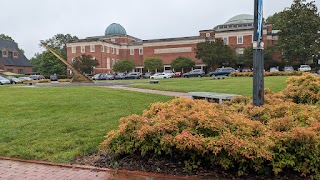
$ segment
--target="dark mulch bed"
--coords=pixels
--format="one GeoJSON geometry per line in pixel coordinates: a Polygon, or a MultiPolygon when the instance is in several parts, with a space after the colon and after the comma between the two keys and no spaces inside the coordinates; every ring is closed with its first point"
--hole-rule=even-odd
{"type": "Polygon", "coordinates": [[[235,171],[227,171],[218,167],[211,167],[202,166],[190,172],[186,172],[183,159],[177,155],[176,157],[162,157],[158,158],[136,155],[130,155],[122,157],[116,159],[108,154],[93,154],[89,156],[81,157],[77,158],[73,163],[77,164],[88,165],[99,167],[118,169],[122,169],[136,171],[151,172],[156,173],[169,174],[181,176],[192,176],[196,177],[200,179],[209,179],[213,178],[226,179],[266,179],[295,180],[310,179],[308,178],[302,177],[297,173],[288,171],[278,175],[277,177],[257,174],[253,173],[249,173],[243,176],[239,177],[235,171]]]}

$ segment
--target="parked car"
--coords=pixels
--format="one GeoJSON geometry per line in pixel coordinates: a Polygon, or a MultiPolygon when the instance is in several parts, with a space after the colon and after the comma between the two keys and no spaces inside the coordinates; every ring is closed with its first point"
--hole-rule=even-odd
{"type": "Polygon", "coordinates": [[[15,77],[11,76],[6,76],[5,78],[9,80],[11,84],[16,84],[21,83],[23,82],[19,79],[15,77]]]}
{"type": "Polygon", "coordinates": [[[125,79],[140,79],[141,78],[141,74],[136,72],[132,73],[128,73],[125,77],[125,79]]]}
{"type": "Polygon", "coordinates": [[[166,70],[162,72],[170,75],[170,77],[172,77],[176,74],[171,70],[166,70]]]}
{"type": "Polygon", "coordinates": [[[146,79],[149,79],[153,74],[154,73],[147,72],[145,73],[144,73],[142,77],[146,79]]]}
{"type": "Polygon", "coordinates": [[[240,71],[243,72],[251,72],[253,71],[249,68],[244,68],[240,71]]]}
{"type": "Polygon", "coordinates": [[[1,76],[0,77],[0,85],[9,84],[10,84],[10,80],[7,79],[1,76]]]}
{"type": "Polygon", "coordinates": [[[285,66],[283,70],[286,72],[289,72],[294,71],[294,68],[291,66],[285,66]]]}
{"type": "Polygon", "coordinates": [[[193,70],[189,72],[183,74],[183,77],[187,78],[192,77],[202,77],[206,74],[205,73],[202,69],[196,69],[194,70],[193,70]]]}
{"type": "Polygon", "coordinates": [[[298,68],[299,71],[303,71],[308,72],[306,71],[311,71],[311,67],[308,65],[300,65],[300,68],[298,68]]]}
{"type": "Polygon", "coordinates": [[[106,80],[114,80],[114,78],[115,80],[114,75],[110,74],[106,74],[106,80]]]}
{"type": "Polygon", "coordinates": [[[235,72],[235,69],[230,67],[226,67],[222,68],[218,68],[214,71],[209,73],[209,76],[228,76],[233,72],[235,72]]]}
{"type": "Polygon", "coordinates": [[[42,75],[30,75],[29,77],[34,80],[39,80],[44,79],[46,78],[42,75]]]}
{"type": "Polygon", "coordinates": [[[101,74],[97,74],[92,77],[93,80],[106,80],[107,79],[106,74],[100,73],[101,74]]]}
{"type": "Polygon", "coordinates": [[[150,75],[150,79],[158,79],[171,78],[171,75],[166,73],[157,73],[155,74],[151,76],[150,75]]]}
{"type": "Polygon", "coordinates": [[[279,72],[279,69],[276,67],[271,67],[269,71],[272,72],[279,72]]]}
{"type": "Polygon", "coordinates": [[[120,80],[125,79],[126,74],[124,73],[117,73],[114,77],[115,80],[120,80]]]}
{"type": "Polygon", "coordinates": [[[58,81],[58,79],[57,75],[53,74],[55,75],[50,75],[50,81],[58,81]]]}
{"type": "Polygon", "coordinates": [[[29,77],[20,77],[17,79],[21,80],[21,82],[29,81],[33,81],[34,80],[29,77]]]}
{"type": "Polygon", "coordinates": [[[174,76],[172,77],[181,77],[182,76],[182,72],[175,72],[174,76]]]}

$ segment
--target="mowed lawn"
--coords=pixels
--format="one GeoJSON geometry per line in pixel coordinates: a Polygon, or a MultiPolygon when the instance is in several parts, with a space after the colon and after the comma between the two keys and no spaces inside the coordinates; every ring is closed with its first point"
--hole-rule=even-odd
{"type": "MultiPolygon", "coordinates": [[[[163,90],[167,91],[188,92],[210,92],[225,93],[242,95],[247,96],[252,96],[253,79],[252,77],[228,77],[225,79],[216,80],[212,80],[212,78],[207,77],[199,78],[183,78],[161,79],[159,84],[149,84],[147,80],[136,80],[131,82],[137,82],[130,87],[163,90]]],[[[286,76],[269,76],[265,78],[265,88],[268,88],[275,92],[282,91],[286,86],[285,81],[290,77],[286,76]]]]}
{"type": "Polygon", "coordinates": [[[172,98],[165,96],[139,93],[117,90],[101,87],[50,87],[32,88],[12,86],[0,86],[0,156],[15,157],[26,159],[34,159],[57,162],[70,162],[77,156],[87,155],[98,150],[98,146],[103,140],[107,132],[118,127],[120,118],[134,113],[138,114],[142,114],[143,110],[148,108],[151,103],[159,101],[166,101],[172,98]]]}

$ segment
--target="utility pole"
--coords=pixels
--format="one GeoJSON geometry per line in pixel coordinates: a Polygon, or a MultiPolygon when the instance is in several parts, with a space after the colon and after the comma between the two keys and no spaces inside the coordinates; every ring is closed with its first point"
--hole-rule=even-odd
{"type": "Polygon", "coordinates": [[[263,37],[263,0],[254,0],[254,32],[253,53],[253,105],[256,106],[262,106],[264,103],[264,59],[263,52],[264,48],[263,37]]]}

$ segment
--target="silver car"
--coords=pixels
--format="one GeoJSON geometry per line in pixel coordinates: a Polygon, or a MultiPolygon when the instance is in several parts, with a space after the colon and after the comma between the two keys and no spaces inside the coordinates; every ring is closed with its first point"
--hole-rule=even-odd
{"type": "Polygon", "coordinates": [[[0,85],[8,84],[12,84],[9,82],[11,81],[5,78],[0,76],[0,85]]]}

